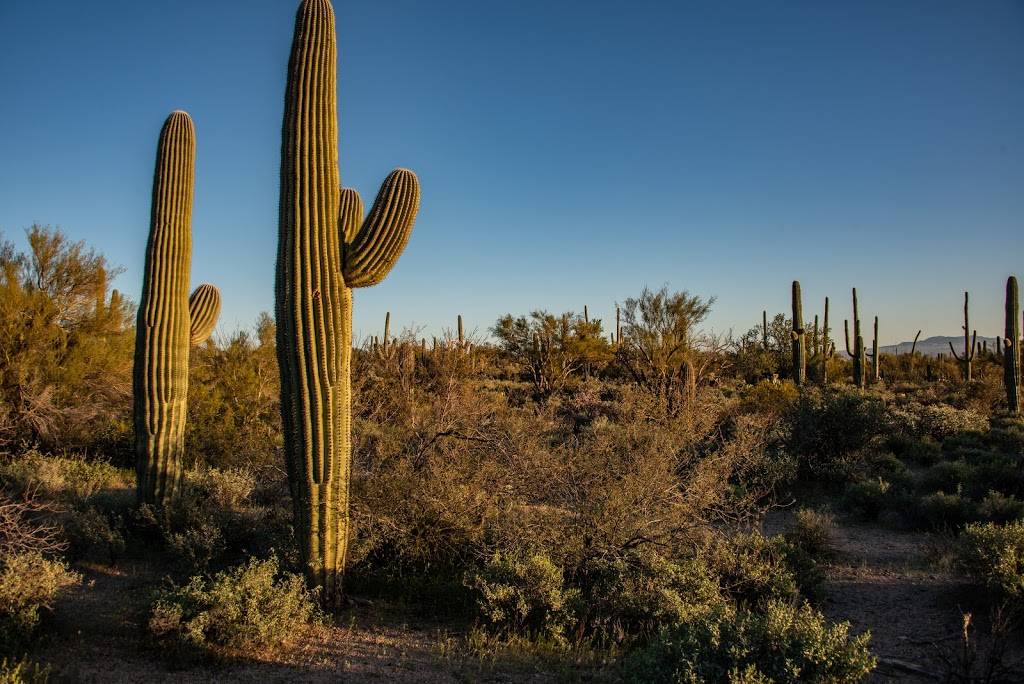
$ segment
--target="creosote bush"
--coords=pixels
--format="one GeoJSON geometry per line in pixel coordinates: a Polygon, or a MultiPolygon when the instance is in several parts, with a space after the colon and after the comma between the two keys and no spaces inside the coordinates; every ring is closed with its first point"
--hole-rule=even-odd
{"type": "Polygon", "coordinates": [[[868,634],[850,638],[848,624],[828,625],[821,615],[806,605],[798,607],[783,601],[772,600],[760,610],[724,608],[707,617],[666,630],[651,643],[627,657],[623,671],[627,681],[649,684],[661,682],[726,682],[752,684],[765,682],[838,684],[861,682],[876,665],[867,647],[868,634]]]}
{"type": "Polygon", "coordinates": [[[265,560],[251,559],[243,565],[216,574],[208,580],[196,575],[184,586],[173,586],[160,592],[153,604],[148,624],[150,633],[160,641],[201,648],[217,652],[226,649],[242,650],[281,645],[302,634],[306,626],[319,618],[314,594],[308,590],[302,576],[280,571],[276,557],[265,560]]]}
{"type": "Polygon", "coordinates": [[[0,557],[0,652],[10,652],[14,649],[26,645],[36,631],[43,613],[52,609],[55,600],[62,591],[80,581],[80,575],[70,571],[65,563],[47,558],[37,552],[20,553],[0,557]]]}
{"type": "Polygon", "coordinates": [[[962,568],[980,583],[1024,609],[1024,520],[1001,525],[991,523],[967,525],[961,537],[959,555],[962,568]]]}

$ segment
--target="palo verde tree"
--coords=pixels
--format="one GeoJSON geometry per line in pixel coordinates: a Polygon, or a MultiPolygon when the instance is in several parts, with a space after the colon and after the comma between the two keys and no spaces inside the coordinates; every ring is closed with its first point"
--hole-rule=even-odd
{"type": "Polygon", "coordinates": [[[627,299],[622,306],[622,340],[616,351],[616,358],[639,387],[660,399],[669,415],[677,415],[698,373],[696,358],[699,326],[709,314],[715,298],[704,299],[684,291],[671,294],[665,286],[655,292],[645,287],[639,297],[627,299]]]}
{"type": "Polygon", "coordinates": [[[109,285],[120,271],[82,242],[72,242],[59,230],[34,224],[26,233],[27,251],[19,253],[14,244],[0,237],[0,429],[0,449],[23,443],[38,443],[50,447],[86,446],[126,417],[123,408],[130,389],[131,345],[131,304],[109,285]]]}

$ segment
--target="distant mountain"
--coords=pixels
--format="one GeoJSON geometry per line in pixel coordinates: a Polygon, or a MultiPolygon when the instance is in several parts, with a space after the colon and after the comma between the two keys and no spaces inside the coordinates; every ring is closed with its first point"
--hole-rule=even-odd
{"type": "MultiPolygon", "coordinates": [[[[957,336],[935,336],[919,340],[916,346],[916,353],[926,356],[935,356],[940,353],[947,355],[950,353],[949,343],[951,342],[958,355],[963,351],[964,340],[962,335],[957,336]]],[[[890,345],[881,347],[882,353],[893,354],[902,354],[909,353],[913,345],[911,340],[894,345],[890,345]]],[[[994,352],[997,338],[978,336],[977,341],[979,353],[981,350],[983,341],[987,343],[988,349],[994,352]]],[[[865,339],[865,343],[870,349],[870,341],[865,339]]]]}

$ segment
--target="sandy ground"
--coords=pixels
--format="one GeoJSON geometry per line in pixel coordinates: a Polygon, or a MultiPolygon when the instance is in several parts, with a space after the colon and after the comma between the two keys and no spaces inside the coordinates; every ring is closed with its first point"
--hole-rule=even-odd
{"type": "MultiPolygon", "coordinates": [[[[853,633],[871,632],[871,650],[880,660],[879,666],[870,680],[874,682],[941,682],[951,670],[948,660],[956,658],[963,648],[962,627],[964,613],[971,613],[976,627],[973,634],[981,655],[991,646],[991,608],[963,577],[937,568],[933,551],[942,541],[919,532],[904,532],[877,525],[862,525],[845,521],[837,525],[833,538],[834,555],[825,565],[826,595],[821,609],[831,620],[849,622],[853,633]]],[[[1008,640],[1006,662],[1014,665],[1013,681],[1024,681],[1024,647],[1018,634],[1008,640]]],[[[765,526],[767,533],[783,532],[792,523],[791,513],[772,514],[765,526]]]]}

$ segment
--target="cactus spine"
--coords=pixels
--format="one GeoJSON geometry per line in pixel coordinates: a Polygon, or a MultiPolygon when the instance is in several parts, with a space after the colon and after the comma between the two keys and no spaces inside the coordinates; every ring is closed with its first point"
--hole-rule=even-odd
{"type": "Polygon", "coordinates": [[[793,374],[794,382],[801,387],[806,381],[806,332],[803,325],[801,289],[799,281],[794,280],[792,284],[792,352],[793,374]]]}
{"type": "Polygon", "coordinates": [[[856,287],[852,291],[855,347],[851,350],[849,332],[849,321],[844,319],[844,333],[847,354],[852,358],[854,384],[859,388],[865,387],[866,373],[866,353],[860,325],[856,287]]]}
{"type": "Polygon", "coordinates": [[[1002,343],[1004,362],[1004,382],[1007,394],[1009,412],[1014,415],[1018,415],[1020,411],[1020,394],[1021,372],[1020,368],[1021,354],[1020,350],[1021,332],[1021,319],[1019,315],[1018,285],[1015,276],[1009,276],[1006,286],[1005,311],[1005,336],[1002,343]]]}
{"type": "Polygon", "coordinates": [[[364,220],[362,201],[355,190],[340,187],[336,90],[336,44],[334,12],[329,0],[304,0],[298,8],[287,76],[281,152],[279,234],[276,280],[277,350],[281,379],[281,402],[286,459],[301,560],[310,584],[322,588],[324,602],[338,603],[349,535],[348,495],[351,454],[351,288],[375,285],[388,274],[407,243],[419,202],[419,185],[414,173],[399,168],[387,177],[370,212],[364,220]]]}
{"type": "Polygon", "coordinates": [[[962,326],[964,331],[964,345],[963,356],[958,356],[951,342],[949,342],[950,349],[955,359],[961,364],[962,370],[962,377],[965,382],[971,382],[973,378],[972,375],[972,363],[974,359],[977,345],[976,334],[975,330],[972,338],[969,326],[969,294],[965,291],[964,302],[964,325],[962,326]]]}
{"type": "Polygon", "coordinates": [[[188,294],[191,256],[191,218],[194,189],[195,131],[191,118],[185,112],[175,111],[166,119],[159,137],[152,193],[151,222],[145,261],[143,287],[137,318],[133,374],[134,421],[138,502],[164,506],[174,498],[180,486],[188,381],[189,348],[208,338],[215,324],[220,305],[219,291],[211,285],[201,285],[190,298],[188,294]]]}

